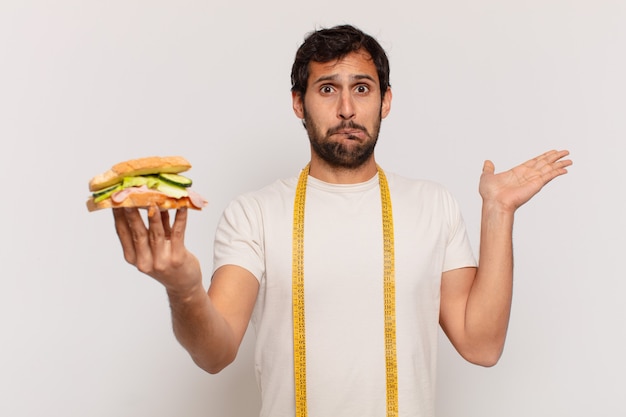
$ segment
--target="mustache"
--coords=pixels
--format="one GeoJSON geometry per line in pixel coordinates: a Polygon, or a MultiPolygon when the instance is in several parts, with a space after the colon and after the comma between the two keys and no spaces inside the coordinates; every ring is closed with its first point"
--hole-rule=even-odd
{"type": "Polygon", "coordinates": [[[327,134],[330,135],[335,134],[343,130],[359,130],[368,133],[366,128],[363,126],[358,124],[353,121],[345,121],[347,122],[342,122],[342,123],[329,129],[328,128],[327,134]]]}

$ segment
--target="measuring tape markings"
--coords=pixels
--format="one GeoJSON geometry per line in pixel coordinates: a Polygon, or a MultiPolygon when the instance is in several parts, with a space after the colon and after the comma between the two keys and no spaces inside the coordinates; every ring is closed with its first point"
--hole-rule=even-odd
{"type": "MultiPolygon", "coordinates": [[[[296,417],[307,417],[306,361],[305,309],[304,302],[304,219],[306,192],[306,185],[310,166],[306,165],[299,176],[294,204],[293,234],[292,243],[292,300],[294,357],[294,373],[296,417]]],[[[395,279],[395,267],[393,219],[390,193],[386,177],[382,169],[377,166],[381,196],[384,252],[384,269],[383,278],[385,323],[384,328],[386,376],[386,403],[387,417],[398,417],[398,398],[396,336],[395,279]]]]}

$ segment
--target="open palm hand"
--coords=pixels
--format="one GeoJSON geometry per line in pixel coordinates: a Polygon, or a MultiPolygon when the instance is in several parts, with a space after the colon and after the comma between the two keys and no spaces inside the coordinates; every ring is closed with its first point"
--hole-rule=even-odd
{"type": "Polygon", "coordinates": [[[564,158],[570,153],[565,150],[559,151],[551,150],[509,170],[496,174],[493,162],[487,160],[484,164],[479,186],[479,191],[483,201],[498,204],[504,209],[514,211],[529,200],[536,194],[549,182],[559,176],[567,173],[567,167],[572,165],[572,161],[564,158]]]}

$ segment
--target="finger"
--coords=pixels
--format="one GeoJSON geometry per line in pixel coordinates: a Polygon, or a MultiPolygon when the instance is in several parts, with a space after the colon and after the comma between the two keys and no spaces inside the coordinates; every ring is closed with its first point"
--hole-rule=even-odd
{"type": "Polygon", "coordinates": [[[557,177],[565,174],[568,172],[566,168],[571,165],[572,165],[572,161],[567,159],[562,159],[568,155],[569,155],[569,151],[565,150],[560,151],[555,151],[549,152],[546,158],[547,160],[545,165],[541,167],[540,172],[545,185],[557,177]]]}
{"type": "Polygon", "coordinates": [[[184,256],[185,248],[184,243],[187,220],[188,210],[187,208],[181,208],[177,210],[174,222],[172,226],[171,235],[171,240],[173,256],[178,257],[184,256]]]}
{"type": "Polygon", "coordinates": [[[555,168],[559,169],[562,175],[568,171],[565,169],[573,164],[572,160],[568,159],[562,159],[568,156],[570,154],[568,150],[563,150],[558,152],[557,153],[556,158],[554,162],[554,164],[555,168]]]}
{"type": "Polygon", "coordinates": [[[552,158],[556,151],[550,150],[539,155],[527,161],[526,163],[522,164],[522,166],[526,166],[528,168],[533,169],[538,171],[542,169],[551,162],[552,158]]]}
{"type": "Polygon", "coordinates": [[[185,231],[187,227],[187,208],[185,207],[176,210],[176,216],[174,219],[174,223],[172,226],[172,232],[170,238],[171,260],[172,264],[179,265],[183,264],[187,255],[187,250],[185,247],[185,231]]]}
{"type": "Polygon", "coordinates": [[[145,225],[138,208],[125,208],[124,213],[127,219],[135,252],[135,258],[133,263],[141,272],[147,272],[150,270],[152,263],[152,254],[148,236],[148,230],[145,225]]]}
{"type": "Polygon", "coordinates": [[[568,159],[562,159],[569,155],[569,151],[565,150],[558,151],[554,150],[545,154],[545,162],[548,168],[546,169],[561,171],[559,172],[564,173],[567,171],[563,169],[572,164],[572,161],[568,159]]]}
{"type": "Polygon", "coordinates": [[[133,240],[132,235],[124,209],[119,208],[115,208],[112,210],[114,218],[115,229],[121,244],[125,260],[130,264],[134,264],[136,260],[136,253],[133,240]]]}
{"type": "Polygon", "coordinates": [[[555,155],[557,160],[569,155],[569,151],[567,150],[558,150],[560,151],[555,151],[555,155]]]}
{"type": "Polygon", "coordinates": [[[482,172],[485,174],[493,174],[495,171],[495,166],[492,161],[488,160],[485,160],[483,166],[482,172]]]}
{"type": "Polygon", "coordinates": [[[572,162],[568,160],[564,160],[562,161],[558,161],[552,164],[551,163],[551,168],[549,172],[550,180],[551,180],[557,177],[565,174],[568,173],[567,167],[572,166],[572,162]]]}
{"type": "Polygon", "coordinates": [[[539,157],[535,158],[536,161],[543,161],[550,164],[554,163],[560,160],[566,156],[569,155],[569,151],[565,150],[550,150],[539,156],[539,157]]]}
{"type": "Polygon", "coordinates": [[[542,179],[545,184],[555,178],[556,176],[561,175],[567,172],[564,168],[571,162],[569,161],[561,159],[570,153],[566,150],[560,151],[554,150],[550,150],[528,161],[523,166],[536,172],[542,179]]]}
{"type": "Polygon", "coordinates": [[[161,212],[158,207],[155,205],[148,208],[149,241],[150,245],[157,259],[163,250],[165,241],[165,236],[164,217],[167,212],[161,212]]]}
{"type": "Polygon", "coordinates": [[[164,235],[165,239],[170,239],[171,235],[171,228],[169,215],[169,211],[165,210],[166,211],[161,211],[161,220],[164,232],[164,235]]]}

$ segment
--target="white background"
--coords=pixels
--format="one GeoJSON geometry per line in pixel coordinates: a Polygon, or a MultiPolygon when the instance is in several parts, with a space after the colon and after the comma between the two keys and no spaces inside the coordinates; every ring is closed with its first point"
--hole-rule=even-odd
{"type": "Polygon", "coordinates": [[[626,133],[626,2],[621,0],[437,1],[193,1],[69,1],[4,0],[0,4],[0,130],[2,175],[0,265],[0,416],[133,417],[254,417],[260,404],[250,358],[254,334],[249,331],[236,363],[215,377],[196,368],[172,335],[167,301],[162,287],[124,262],[109,211],[86,212],[87,180],[121,160],[150,155],[184,155],[193,163],[194,188],[211,200],[207,210],[191,213],[187,245],[200,257],[208,284],[214,228],[223,208],[236,195],[297,172],[309,159],[306,135],[291,109],[289,73],[294,53],[307,31],[326,26],[350,22],[375,35],[390,54],[394,98],[391,115],[383,122],[377,161],[389,171],[435,180],[447,186],[460,201],[476,249],[480,208],[477,183],[484,158],[492,159],[501,171],[551,148],[569,148],[575,163],[568,175],[553,182],[518,213],[515,230],[516,280],[510,331],[503,358],[495,368],[485,369],[464,363],[442,336],[437,400],[440,417],[625,416],[625,307],[626,206],[623,156],[626,133]]]}

